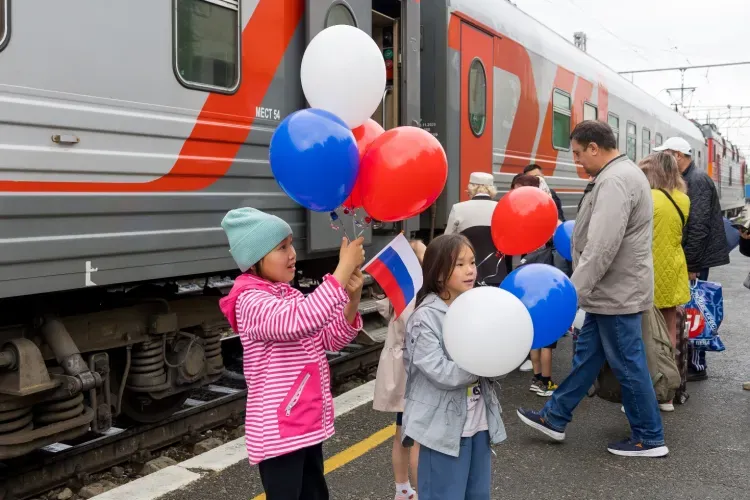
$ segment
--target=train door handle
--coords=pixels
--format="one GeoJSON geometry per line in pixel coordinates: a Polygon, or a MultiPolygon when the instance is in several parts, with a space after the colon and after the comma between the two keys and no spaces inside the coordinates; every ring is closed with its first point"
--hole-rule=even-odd
{"type": "Polygon", "coordinates": [[[51,137],[52,141],[58,144],[68,144],[72,145],[80,142],[80,140],[77,136],[73,135],[66,135],[56,134],[51,137]]]}
{"type": "Polygon", "coordinates": [[[387,86],[384,91],[382,99],[382,125],[384,129],[387,129],[386,118],[386,98],[388,94],[393,92],[393,87],[391,86],[387,86]]]}

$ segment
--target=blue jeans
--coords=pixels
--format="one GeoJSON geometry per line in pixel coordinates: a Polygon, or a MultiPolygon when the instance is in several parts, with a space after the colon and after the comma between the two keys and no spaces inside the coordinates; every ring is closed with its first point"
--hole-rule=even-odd
{"type": "Polygon", "coordinates": [[[664,444],[662,421],[646,360],[641,327],[642,313],[626,315],[605,315],[588,313],[576,344],[572,371],[553,393],[541,413],[550,426],[561,432],[572,419],[572,413],[594,383],[606,359],[621,385],[623,405],[632,430],[632,438],[645,444],[659,446],[664,444]]]}
{"type": "Polygon", "coordinates": [[[420,446],[418,469],[418,493],[420,500],[490,500],[491,482],[491,456],[489,431],[482,431],[471,437],[461,438],[459,456],[453,457],[430,449],[424,446],[420,446]]]}

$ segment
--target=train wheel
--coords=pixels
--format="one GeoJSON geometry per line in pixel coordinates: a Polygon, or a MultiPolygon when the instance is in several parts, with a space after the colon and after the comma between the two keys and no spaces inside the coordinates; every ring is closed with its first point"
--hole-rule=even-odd
{"type": "Polygon", "coordinates": [[[180,393],[160,399],[155,399],[145,393],[138,393],[126,390],[123,396],[122,407],[122,414],[131,420],[138,423],[154,423],[165,419],[181,409],[188,396],[187,392],[180,393]]]}
{"type": "MultiPolygon", "coordinates": [[[[169,417],[176,412],[180,410],[188,396],[187,392],[178,393],[161,399],[155,399],[146,393],[132,391],[126,388],[123,392],[121,410],[118,420],[123,418],[131,423],[139,423],[143,424],[154,423],[169,417]]],[[[113,405],[116,405],[117,400],[125,365],[125,350],[110,351],[111,369],[111,389],[113,405]]]]}

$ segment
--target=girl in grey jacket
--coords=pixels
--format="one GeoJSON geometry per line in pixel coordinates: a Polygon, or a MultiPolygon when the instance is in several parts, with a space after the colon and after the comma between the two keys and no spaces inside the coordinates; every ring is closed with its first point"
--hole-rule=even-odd
{"type": "Polygon", "coordinates": [[[404,441],[413,440],[420,444],[418,472],[418,491],[420,500],[489,500],[491,483],[491,445],[504,441],[506,437],[499,402],[491,380],[478,377],[461,369],[450,358],[444,348],[442,326],[448,307],[461,294],[473,288],[477,274],[474,250],[466,237],[456,234],[439,236],[428,245],[423,262],[424,284],[417,296],[416,307],[407,324],[406,347],[404,358],[407,374],[402,434],[404,441]]]}

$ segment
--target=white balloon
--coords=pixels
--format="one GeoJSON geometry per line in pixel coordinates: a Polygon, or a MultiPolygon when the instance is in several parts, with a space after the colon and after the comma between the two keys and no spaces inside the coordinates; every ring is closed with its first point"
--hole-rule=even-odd
{"type": "Polygon", "coordinates": [[[533,341],[533,323],[528,310],[520,300],[510,293],[497,287],[481,286],[470,290],[462,294],[450,305],[443,324],[444,343],[449,356],[463,369],[478,376],[489,377],[498,377],[514,371],[527,357],[533,341]]]}
{"type": "Polygon", "coordinates": [[[581,309],[578,309],[573,323],[573,327],[580,330],[583,326],[585,319],[586,312],[581,309]]]}
{"type": "Polygon", "coordinates": [[[306,98],[311,107],[322,109],[333,113],[342,119],[352,129],[364,124],[378,108],[382,99],[386,82],[386,70],[383,55],[374,40],[362,30],[348,25],[334,25],[320,32],[309,44],[303,56],[301,67],[301,83],[306,98]]]}

